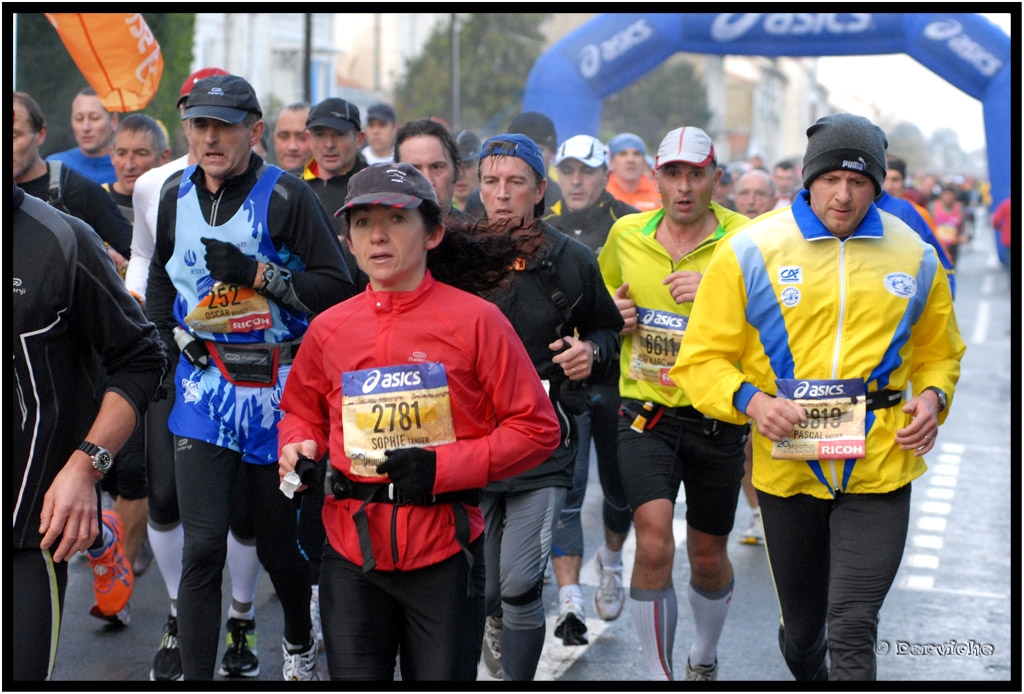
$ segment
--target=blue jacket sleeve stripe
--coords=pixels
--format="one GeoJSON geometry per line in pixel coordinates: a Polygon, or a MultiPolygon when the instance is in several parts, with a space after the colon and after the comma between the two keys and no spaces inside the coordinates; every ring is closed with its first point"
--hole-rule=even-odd
{"type": "Polygon", "coordinates": [[[740,234],[732,239],[731,244],[740,266],[748,299],[746,311],[746,319],[751,326],[759,331],[759,335],[773,372],[780,378],[793,378],[794,368],[793,356],[789,346],[789,337],[774,289],[770,283],[763,256],[760,249],[748,234],[740,234]]]}
{"type": "Polygon", "coordinates": [[[900,353],[910,338],[913,327],[920,318],[925,308],[938,268],[938,262],[933,250],[922,246],[922,258],[915,279],[917,286],[915,296],[911,298],[890,342],[877,366],[873,371],[868,382],[875,381],[878,389],[888,388],[889,384],[889,376],[899,365],[902,359],[900,353]]]}

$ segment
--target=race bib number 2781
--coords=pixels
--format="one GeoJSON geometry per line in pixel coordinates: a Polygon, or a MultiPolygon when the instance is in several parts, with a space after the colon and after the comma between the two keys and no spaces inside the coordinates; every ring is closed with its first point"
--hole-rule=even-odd
{"type": "Polygon", "coordinates": [[[342,374],[342,413],[345,454],[351,461],[351,473],[362,476],[378,476],[375,467],[385,459],[385,450],[412,447],[434,446],[455,441],[447,378],[444,366],[438,363],[424,363],[366,369],[342,374]]]}

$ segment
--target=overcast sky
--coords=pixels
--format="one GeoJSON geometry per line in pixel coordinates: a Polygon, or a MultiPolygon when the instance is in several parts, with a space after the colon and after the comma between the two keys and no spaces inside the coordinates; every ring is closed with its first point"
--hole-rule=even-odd
{"type": "MultiPolygon", "coordinates": [[[[894,112],[901,115],[901,119],[916,124],[927,138],[939,127],[951,128],[958,131],[961,147],[968,152],[986,146],[981,102],[959,90],[944,79],[905,54],[868,56],[822,56],[819,61],[818,79],[831,90],[856,95],[868,102],[874,102],[885,112],[894,112]]],[[[1010,30],[1010,14],[982,13],[1009,34],[1010,30]]]]}

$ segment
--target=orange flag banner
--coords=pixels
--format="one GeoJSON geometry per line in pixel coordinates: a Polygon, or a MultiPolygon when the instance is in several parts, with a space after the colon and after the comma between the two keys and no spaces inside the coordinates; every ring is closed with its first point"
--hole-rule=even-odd
{"type": "Polygon", "coordinates": [[[128,112],[143,109],[157,92],[163,69],[163,61],[160,48],[140,13],[46,13],[72,58],[107,110],[113,112],[128,112]]]}

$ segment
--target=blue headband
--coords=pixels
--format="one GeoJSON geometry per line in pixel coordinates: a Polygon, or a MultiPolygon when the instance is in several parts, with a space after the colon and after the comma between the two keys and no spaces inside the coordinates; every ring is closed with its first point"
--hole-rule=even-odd
{"type": "Polygon", "coordinates": [[[628,149],[635,149],[640,150],[641,154],[646,155],[646,148],[642,139],[637,135],[630,133],[622,133],[612,138],[608,143],[609,155],[611,156],[621,151],[628,149]]]}

